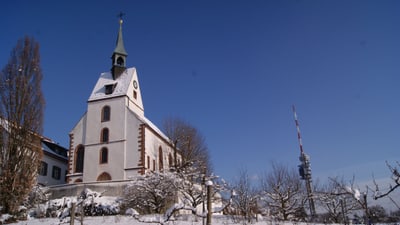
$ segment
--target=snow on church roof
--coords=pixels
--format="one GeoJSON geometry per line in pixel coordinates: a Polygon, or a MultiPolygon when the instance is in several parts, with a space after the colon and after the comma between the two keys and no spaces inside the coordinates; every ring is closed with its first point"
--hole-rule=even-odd
{"type": "Polygon", "coordinates": [[[143,117],[145,123],[147,124],[161,136],[166,140],[171,143],[173,142],[154,124],[148,119],[144,117],[144,119],[143,117]]]}
{"type": "Polygon", "coordinates": [[[130,110],[129,110],[132,114],[136,116],[141,122],[147,125],[157,133],[164,139],[171,144],[172,144],[172,142],[169,137],[162,132],[158,127],[147,118],[144,116],[142,117],[136,114],[134,111],[130,110]]]}
{"type": "Polygon", "coordinates": [[[113,78],[111,72],[105,72],[101,74],[88,100],[89,101],[93,101],[105,98],[107,98],[126,95],[128,91],[129,85],[136,70],[134,67],[126,69],[115,81],[113,78]],[[112,93],[110,94],[106,94],[106,90],[105,89],[107,85],[114,85],[114,89],[112,93]]]}
{"type": "MultiPolygon", "coordinates": [[[[94,101],[106,98],[108,98],[127,95],[129,86],[136,73],[136,68],[132,67],[127,69],[115,80],[113,78],[111,72],[105,72],[101,74],[88,100],[89,101],[94,101]],[[106,94],[105,87],[108,85],[115,85],[114,91],[110,94],[106,94]]],[[[144,116],[137,115],[134,111],[130,111],[138,117],[142,122],[146,124],[168,142],[172,143],[170,139],[154,124],[148,119],[144,116]]]]}

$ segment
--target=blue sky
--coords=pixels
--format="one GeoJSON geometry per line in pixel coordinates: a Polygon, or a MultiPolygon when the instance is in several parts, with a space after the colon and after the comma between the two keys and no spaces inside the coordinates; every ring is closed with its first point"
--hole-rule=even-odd
{"type": "Polygon", "coordinates": [[[44,77],[42,88],[46,99],[44,134],[66,147],[69,145],[68,134],[86,110],[86,102],[101,72],[109,71],[118,29],[117,14],[122,10],[125,14],[123,28],[124,43],[128,54],[127,65],[138,69],[146,116],[161,128],[163,119],[172,116],[182,118],[198,128],[206,138],[216,173],[230,181],[240,169],[246,169],[253,177],[269,170],[272,160],[294,167],[298,165],[299,147],[291,105],[296,104],[305,152],[310,155],[314,179],[343,174],[349,180],[354,173],[357,179],[368,179],[374,174],[377,178],[389,176],[384,160],[394,163],[400,157],[400,105],[399,101],[400,93],[400,1],[301,1],[246,1],[210,0],[194,1],[174,0],[126,1],[16,1],[0,2],[0,66],[4,67],[17,40],[27,35],[33,36],[41,45],[41,61],[44,77]]]}

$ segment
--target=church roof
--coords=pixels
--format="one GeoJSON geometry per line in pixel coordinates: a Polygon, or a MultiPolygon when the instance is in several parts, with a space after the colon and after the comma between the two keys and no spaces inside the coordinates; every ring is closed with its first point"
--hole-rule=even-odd
{"type": "Polygon", "coordinates": [[[142,117],[136,114],[134,111],[130,110],[129,110],[135,117],[143,123],[145,124],[153,130],[167,142],[171,144],[172,144],[172,142],[169,137],[162,132],[156,125],[147,118],[144,116],[142,117]]]}
{"type": "Polygon", "coordinates": [[[101,74],[88,100],[89,101],[93,101],[105,98],[115,97],[119,96],[123,96],[127,94],[128,92],[129,85],[131,82],[134,73],[136,69],[133,67],[134,68],[129,68],[124,71],[118,79],[114,80],[112,75],[111,72],[105,72],[101,74]],[[107,86],[112,88],[112,93],[107,93],[106,90],[107,86]]]}

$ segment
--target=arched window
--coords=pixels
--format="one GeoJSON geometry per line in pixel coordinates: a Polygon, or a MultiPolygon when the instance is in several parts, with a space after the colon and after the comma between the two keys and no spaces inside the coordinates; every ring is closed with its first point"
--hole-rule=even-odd
{"type": "Polygon", "coordinates": [[[75,183],[82,183],[82,179],[78,178],[78,179],[73,182],[75,183]]]}
{"type": "Polygon", "coordinates": [[[163,166],[163,152],[161,146],[159,148],[159,171],[162,171],[164,167],[163,166]]]}
{"type": "Polygon", "coordinates": [[[117,65],[122,66],[124,65],[124,59],[122,57],[118,57],[117,60],[117,65]]]}
{"type": "Polygon", "coordinates": [[[101,121],[103,122],[110,121],[111,110],[109,106],[105,106],[102,108],[101,121]]]}
{"type": "Polygon", "coordinates": [[[79,145],[75,153],[75,173],[81,173],[83,172],[84,162],[84,147],[83,145],[79,145]]]}
{"type": "Polygon", "coordinates": [[[105,147],[103,147],[100,151],[100,164],[103,164],[108,163],[108,149],[105,147]]]}
{"type": "Polygon", "coordinates": [[[104,181],[111,180],[111,178],[110,174],[109,174],[105,172],[104,172],[98,176],[97,181],[104,181]]]}
{"type": "Polygon", "coordinates": [[[103,128],[101,132],[101,136],[100,140],[102,143],[110,141],[109,140],[109,132],[108,128],[103,128]]]}

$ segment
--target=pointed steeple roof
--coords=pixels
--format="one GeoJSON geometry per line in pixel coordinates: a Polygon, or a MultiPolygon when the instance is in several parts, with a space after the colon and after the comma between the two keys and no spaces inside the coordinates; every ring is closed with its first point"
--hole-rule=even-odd
{"type": "Polygon", "coordinates": [[[124,47],[122,33],[122,24],[123,22],[122,17],[119,22],[120,24],[119,31],[116,43],[116,47],[114,51],[114,54],[120,54],[126,56],[128,55],[124,47]]]}

